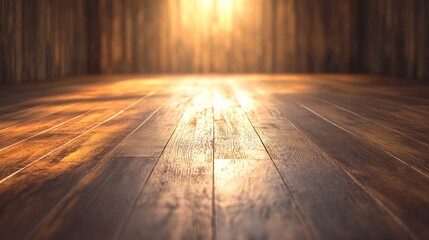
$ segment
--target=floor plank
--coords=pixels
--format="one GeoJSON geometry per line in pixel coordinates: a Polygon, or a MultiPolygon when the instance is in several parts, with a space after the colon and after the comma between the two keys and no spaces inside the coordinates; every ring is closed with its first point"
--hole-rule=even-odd
{"type": "Polygon", "coordinates": [[[289,192],[274,166],[270,160],[236,159],[216,159],[214,167],[215,168],[216,224],[216,239],[311,239],[312,237],[305,225],[301,217],[289,192]]]}
{"type": "MultiPolygon", "coordinates": [[[[387,84],[378,85],[369,83],[364,85],[360,84],[339,84],[331,81],[329,84],[318,86],[318,96],[332,101],[338,104],[342,104],[346,103],[351,106],[361,106],[357,112],[369,112],[379,116],[387,115],[394,119],[402,120],[403,123],[415,122],[419,125],[428,126],[426,122],[422,121],[425,118],[429,117],[429,109],[427,105],[429,102],[401,94],[401,87],[390,86],[387,84]]],[[[422,88],[418,86],[414,88],[414,92],[418,92],[422,88]]],[[[314,81],[312,84],[317,85],[314,81]]]]}
{"type": "Polygon", "coordinates": [[[314,144],[282,115],[274,105],[273,100],[266,96],[260,95],[248,88],[242,87],[235,89],[236,95],[262,139],[270,155],[297,202],[302,213],[317,239],[344,239],[352,235],[357,239],[409,239],[407,232],[401,229],[401,226],[391,219],[390,215],[371,198],[354,180],[325,153],[314,144]],[[332,232],[334,228],[338,230],[332,232]]]}
{"type": "Polygon", "coordinates": [[[358,117],[348,112],[326,103],[315,99],[297,96],[298,103],[308,110],[340,127],[363,140],[376,146],[395,158],[405,164],[409,165],[417,171],[426,176],[429,177],[429,165],[426,164],[429,162],[429,157],[426,152],[429,152],[429,146],[421,142],[409,137],[404,137],[403,135],[391,130],[380,128],[380,126],[366,119],[358,117]]]}
{"type": "Polygon", "coordinates": [[[217,85],[214,89],[214,101],[215,137],[215,159],[262,159],[264,160],[269,159],[265,149],[252,126],[248,120],[246,115],[235,99],[231,90],[224,85],[217,85]]]}
{"type": "Polygon", "coordinates": [[[2,213],[0,217],[0,224],[5,230],[1,232],[1,237],[7,239],[13,239],[20,238],[24,235],[52,209],[78,182],[84,176],[94,169],[103,158],[123,140],[130,131],[166,101],[170,96],[161,96],[159,97],[154,96],[153,101],[141,102],[107,122],[101,124],[83,136],[70,143],[65,147],[58,150],[31,165],[0,184],[0,206],[2,213]]]}
{"type": "Polygon", "coordinates": [[[212,75],[80,76],[63,82],[43,83],[2,87],[0,97],[0,239],[165,239],[410,239],[427,239],[429,218],[428,166],[429,122],[429,86],[393,79],[359,75],[212,75]]]}
{"type": "Polygon", "coordinates": [[[372,145],[362,141],[349,133],[341,129],[304,108],[290,98],[277,96],[279,99],[278,107],[280,111],[312,141],[333,158],[340,166],[348,171],[371,195],[377,201],[383,204],[386,208],[404,229],[408,232],[410,236],[415,236],[415,233],[424,235],[428,234],[425,222],[429,222],[428,215],[424,213],[429,211],[429,207],[428,203],[429,195],[426,189],[429,183],[429,179],[423,175],[372,145]]]}
{"type": "Polygon", "coordinates": [[[213,175],[213,109],[210,86],[208,86],[187,108],[164,152],[158,162],[148,182],[136,204],[120,238],[125,239],[181,239],[185,238],[194,239],[210,239],[212,235],[213,175]]]}
{"type": "Polygon", "coordinates": [[[163,125],[161,130],[157,122],[169,123],[179,121],[191,96],[187,94],[179,94],[171,98],[166,105],[149,117],[136,128],[129,137],[118,146],[97,168],[82,179],[73,190],[64,197],[60,204],[56,206],[28,236],[37,239],[63,239],[67,238],[78,239],[108,239],[117,234],[126,217],[130,212],[136,200],[147,181],[149,176],[171,135],[176,127],[176,124],[163,125]]]}
{"type": "MultiPolygon", "coordinates": [[[[319,98],[330,102],[366,117],[398,131],[406,133],[411,136],[416,137],[422,141],[427,142],[427,136],[420,133],[428,131],[429,124],[426,120],[429,116],[429,111],[417,111],[423,104],[404,100],[397,96],[392,96],[388,97],[384,94],[375,94],[371,92],[375,91],[370,87],[363,88],[355,85],[347,84],[339,84],[338,81],[318,82],[318,79],[308,80],[304,79],[301,81],[264,81],[266,84],[263,89],[268,89],[271,93],[292,94],[304,94],[319,98]]],[[[429,105],[425,102],[424,106],[429,105]]]]}
{"type": "Polygon", "coordinates": [[[215,152],[215,161],[214,166],[215,176],[214,181],[215,185],[216,239],[277,239],[281,238],[292,239],[311,239],[311,233],[307,227],[291,195],[270,158],[257,133],[248,118],[244,110],[239,104],[230,85],[218,84],[214,87],[215,136],[214,148],[215,152]],[[253,157],[253,159],[246,159],[246,157],[253,157]]]}
{"type": "Polygon", "coordinates": [[[73,96],[77,97],[92,91],[99,89],[106,89],[113,83],[106,78],[102,81],[88,81],[88,78],[82,77],[78,78],[75,78],[71,81],[48,82],[41,84],[28,84],[12,86],[9,88],[14,90],[10,91],[6,91],[6,93],[0,95],[0,112],[2,115],[6,113],[11,113],[24,110],[24,111],[33,107],[37,107],[50,102],[45,100],[53,100],[58,97],[65,98],[68,96],[73,96]]]}
{"type": "Polygon", "coordinates": [[[358,117],[367,119],[378,125],[382,128],[390,129],[400,134],[420,141],[428,145],[429,143],[429,136],[423,134],[429,130],[429,124],[425,121],[429,116],[426,114],[417,113],[411,110],[407,110],[404,104],[385,102],[378,102],[375,100],[366,99],[363,97],[356,98],[349,95],[337,94],[318,94],[317,97],[322,101],[332,105],[340,109],[348,112],[358,117]]]}
{"type": "Polygon", "coordinates": [[[0,133],[6,132],[6,131],[11,129],[20,127],[31,126],[35,122],[40,120],[45,117],[53,117],[54,114],[59,115],[64,111],[70,111],[71,107],[75,106],[76,102],[75,104],[70,104],[51,106],[42,106],[36,109],[36,112],[33,108],[29,111],[26,110],[24,113],[18,112],[12,117],[8,117],[6,116],[1,118],[0,125],[0,133]]]}
{"type": "MultiPolygon", "coordinates": [[[[50,131],[39,135],[6,149],[0,153],[0,165],[1,173],[0,177],[2,181],[17,171],[16,169],[24,168],[33,162],[45,157],[47,154],[51,154],[51,152],[63,147],[63,145],[73,141],[99,125],[109,121],[116,116],[131,107],[142,102],[147,97],[143,97],[135,99],[133,98],[122,102],[114,101],[108,101],[100,106],[103,107],[87,106],[94,108],[93,110],[83,108],[83,112],[77,111],[66,124],[50,131]]],[[[15,142],[20,140],[12,138],[15,142]]]]}

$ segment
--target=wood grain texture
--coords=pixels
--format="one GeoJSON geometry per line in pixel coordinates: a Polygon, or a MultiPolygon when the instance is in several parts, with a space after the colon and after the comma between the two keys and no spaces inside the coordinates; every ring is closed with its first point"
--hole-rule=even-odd
{"type": "MultiPolygon", "coordinates": [[[[284,116],[275,105],[275,100],[266,95],[260,94],[248,87],[240,86],[235,91],[241,104],[246,111],[256,130],[260,135],[272,159],[293,196],[314,237],[318,239],[342,239],[352,235],[357,239],[378,239],[382,238],[397,239],[410,239],[407,232],[402,229],[396,222],[392,220],[389,214],[370,197],[364,189],[349,176],[347,172],[335,163],[332,158],[311,141],[284,116]],[[318,195],[317,199],[308,197],[318,195]],[[387,232],[383,229],[391,229],[391,232],[387,232]],[[331,231],[334,227],[338,231],[331,231]]],[[[252,85],[257,89],[262,86],[252,85]]]]}
{"type": "Polygon", "coordinates": [[[405,104],[397,99],[391,101],[382,99],[363,97],[365,96],[352,96],[345,94],[332,94],[328,96],[324,95],[318,98],[320,102],[327,104],[339,110],[344,111],[358,118],[376,125],[384,131],[388,130],[424,145],[429,145],[429,136],[424,134],[429,128],[429,124],[424,120],[427,119],[427,111],[419,111],[419,108],[426,105],[425,103],[407,103],[405,104]],[[384,109],[381,111],[378,109],[384,109]]]}
{"type": "Polygon", "coordinates": [[[212,234],[213,202],[213,150],[212,146],[213,138],[213,109],[210,91],[204,90],[190,103],[158,162],[146,186],[142,192],[128,221],[124,228],[123,233],[119,238],[128,239],[138,239],[145,238],[156,239],[211,238],[212,234]]]}
{"type": "Polygon", "coordinates": [[[216,235],[217,239],[311,239],[312,237],[293,200],[290,193],[284,184],[279,174],[270,159],[261,160],[247,159],[215,159],[215,175],[216,217],[216,235]]]}
{"type": "Polygon", "coordinates": [[[0,83],[54,80],[61,76],[80,75],[90,73],[295,73],[325,72],[340,73],[352,72],[378,74],[424,80],[428,78],[429,48],[427,44],[428,40],[429,4],[424,0],[397,1],[391,0],[372,1],[368,0],[328,0],[322,1],[300,0],[203,0],[166,0],[152,1],[130,0],[79,0],[75,1],[59,0],[37,0],[33,1],[17,0],[2,0],[0,15],[0,83]]]}
{"type": "Polygon", "coordinates": [[[287,118],[310,138],[317,145],[328,154],[332,156],[340,166],[350,172],[363,187],[368,190],[375,199],[385,205],[389,212],[401,220],[399,222],[403,229],[409,233],[410,237],[415,237],[415,233],[425,235],[427,234],[427,229],[423,223],[427,221],[428,215],[422,212],[426,212],[429,206],[427,203],[428,195],[425,187],[429,181],[427,177],[373,145],[353,135],[346,131],[340,125],[335,125],[298,104],[292,99],[286,96],[283,96],[279,105],[279,110],[283,112],[287,118]],[[338,142],[344,144],[341,148],[337,147],[338,142]],[[410,201],[414,204],[403,204],[410,201]],[[376,178],[370,176],[379,176],[376,178]],[[414,209],[420,209],[418,212],[414,209]],[[400,176],[408,176],[405,178],[400,176]]]}
{"type": "Polygon", "coordinates": [[[118,234],[125,220],[133,209],[134,204],[145,185],[168,140],[176,128],[176,124],[167,124],[172,121],[179,121],[187,104],[192,96],[184,94],[178,94],[172,98],[157,111],[147,116],[145,120],[93,171],[82,179],[72,191],[56,206],[49,213],[31,232],[28,237],[39,239],[77,238],[82,239],[109,239],[118,234]],[[156,123],[160,121],[165,123],[162,128],[156,123]],[[75,231],[75,229],[82,229],[82,231],[75,231]]]}
{"type": "MultiPolygon", "coordinates": [[[[319,104],[326,104],[352,115],[365,121],[368,121],[380,128],[384,131],[393,132],[412,139],[425,145],[429,143],[428,135],[424,134],[428,131],[428,124],[426,120],[429,113],[426,100],[418,97],[419,88],[423,91],[427,90],[424,84],[419,84],[413,87],[400,85],[395,84],[396,80],[392,79],[386,79],[377,83],[378,77],[369,77],[372,81],[365,83],[356,81],[357,78],[350,77],[344,83],[336,82],[334,85],[331,80],[336,77],[331,76],[320,77],[312,78],[301,78],[300,82],[291,82],[287,83],[276,81],[268,81],[266,86],[272,91],[276,91],[280,93],[288,93],[292,95],[314,97],[319,104]],[[327,78],[324,80],[319,78],[327,78]]],[[[368,78],[368,76],[361,78],[364,79],[368,78]]]]}
{"type": "Polygon", "coordinates": [[[214,87],[214,118],[215,122],[214,135],[214,159],[215,210],[216,238],[221,239],[277,239],[281,238],[292,239],[311,239],[311,233],[293,199],[290,192],[270,158],[258,134],[249,120],[244,110],[235,97],[231,84],[217,83],[214,87]],[[276,189],[282,189],[280,194],[276,189]]]}
{"type": "Polygon", "coordinates": [[[62,76],[78,75],[87,74],[87,40],[86,29],[87,25],[86,18],[86,0],[81,0],[73,1],[61,0],[57,1],[47,0],[28,1],[22,0],[1,0],[2,10],[0,15],[1,29],[1,33],[0,50],[1,54],[0,61],[0,83],[4,83],[30,81],[43,81],[55,79],[62,76]]]}
{"type": "Polygon", "coordinates": [[[76,77],[63,82],[13,85],[0,89],[0,227],[0,239],[108,239],[175,238],[228,239],[244,238],[267,239],[426,239],[429,235],[427,228],[429,204],[427,166],[428,104],[428,84],[408,84],[399,79],[357,75],[258,75],[185,75],[76,77]]]}
{"type": "MultiPolygon", "coordinates": [[[[154,95],[153,100],[128,103],[129,108],[116,109],[118,114],[83,131],[75,125],[68,125],[68,127],[77,127],[76,132],[81,133],[77,137],[63,141],[59,148],[51,149],[43,149],[45,154],[39,158],[30,156],[32,151],[38,154],[43,154],[41,149],[35,149],[35,144],[45,143],[49,147],[48,138],[55,141],[53,136],[46,136],[45,140],[40,140],[36,143],[31,143],[22,153],[29,156],[26,160],[26,166],[15,162],[14,173],[7,178],[3,178],[0,187],[0,205],[3,210],[0,219],[5,230],[1,232],[1,238],[15,239],[24,237],[58,202],[86,175],[113,149],[123,140],[126,135],[130,132],[149,114],[169,97],[161,95],[158,97],[154,95]],[[18,217],[23,213],[24,218],[18,217]],[[38,194],[45,191],[45,194],[38,194]],[[18,214],[16,209],[20,209],[18,214]]],[[[133,82],[134,87],[140,85],[133,82]]],[[[90,123],[92,119],[87,119],[90,123]]],[[[12,173],[8,169],[7,173],[12,173]]],[[[9,164],[13,164],[12,160],[9,164]]]]}
{"type": "Polygon", "coordinates": [[[399,1],[385,0],[377,1],[365,0],[361,3],[360,49],[361,67],[359,71],[374,74],[379,74],[402,77],[415,78],[426,80],[429,76],[429,71],[427,67],[429,63],[429,32],[428,28],[429,18],[429,5],[428,1],[422,0],[399,1]]]}
{"type": "Polygon", "coordinates": [[[421,173],[429,177],[429,170],[427,164],[429,160],[426,151],[429,150],[429,145],[423,142],[417,141],[411,137],[406,137],[402,134],[396,132],[389,129],[383,128],[367,119],[357,116],[343,109],[339,109],[332,105],[325,102],[321,102],[320,100],[302,97],[297,97],[297,99],[302,106],[336,125],[343,127],[343,129],[351,134],[359,137],[368,142],[373,144],[405,164],[408,164],[421,173]]]}
{"type": "Polygon", "coordinates": [[[123,72],[157,73],[206,72],[272,73],[321,72],[359,72],[422,79],[428,78],[429,74],[426,66],[429,60],[427,25],[429,17],[429,6],[425,0],[400,1],[385,0],[379,1],[333,0],[325,1],[293,0],[271,0],[267,1],[255,0],[248,2],[241,0],[228,1],[164,0],[158,2],[129,0],[118,3],[112,0],[98,0],[101,7],[93,6],[94,16],[101,16],[93,27],[101,32],[91,39],[91,44],[99,43],[100,58],[96,61],[91,61],[90,65],[100,73],[123,72]],[[122,55],[122,61],[113,60],[108,54],[113,51],[120,52],[129,47],[132,41],[132,62],[128,56],[122,55]],[[102,7],[116,5],[114,13],[102,7]],[[114,31],[118,23],[123,27],[122,32],[114,31]],[[121,36],[122,41],[113,41],[121,36]]]}
{"type": "MultiPolygon", "coordinates": [[[[18,169],[27,165],[35,159],[43,158],[49,152],[61,147],[63,144],[73,140],[88,131],[110,119],[129,107],[141,102],[142,97],[127,98],[123,101],[116,99],[108,99],[102,104],[99,102],[93,102],[89,104],[81,104],[82,110],[77,111],[73,110],[71,115],[64,115],[67,119],[67,124],[59,126],[51,130],[35,136],[30,135],[28,136],[18,132],[21,137],[17,138],[13,128],[6,133],[2,136],[9,137],[14,141],[4,145],[3,144],[0,159],[0,169],[2,169],[2,173],[0,176],[2,179],[14,173],[18,169]],[[32,151],[27,151],[23,153],[22,149],[32,149],[32,151]],[[32,138],[24,142],[19,141],[30,137],[32,138]],[[10,144],[20,143],[16,145],[10,145],[10,144]]],[[[51,126],[56,126],[52,122],[51,126]]]]}
{"type": "Polygon", "coordinates": [[[94,20],[90,26],[100,34],[91,34],[91,43],[99,49],[93,51],[100,54],[98,61],[90,62],[92,69],[97,69],[99,73],[126,72],[152,73],[239,72],[255,73],[260,72],[342,72],[353,71],[358,58],[357,18],[358,0],[305,1],[297,0],[253,0],[249,1],[241,0],[228,1],[222,0],[201,1],[197,0],[128,1],[97,0],[91,4],[94,20]],[[128,47],[132,46],[131,57],[125,54],[128,47]],[[112,53],[117,53],[114,60],[112,53]],[[118,32],[118,24],[122,27],[118,32]]]}
{"type": "Polygon", "coordinates": [[[214,89],[214,103],[215,137],[214,145],[215,153],[215,159],[251,159],[256,160],[258,159],[265,160],[269,159],[265,149],[257,134],[253,128],[246,115],[235,99],[232,91],[225,85],[216,86],[214,89]]]}

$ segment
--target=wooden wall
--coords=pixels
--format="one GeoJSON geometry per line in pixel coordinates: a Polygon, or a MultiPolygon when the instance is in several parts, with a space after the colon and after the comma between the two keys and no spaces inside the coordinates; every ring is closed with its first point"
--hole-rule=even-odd
{"type": "Polygon", "coordinates": [[[83,74],[87,72],[87,58],[86,13],[86,0],[0,0],[0,83],[42,80],[47,80],[61,76],[83,74]]]}
{"type": "Polygon", "coordinates": [[[429,15],[429,1],[423,0],[203,0],[0,0],[0,82],[17,82],[31,80],[47,80],[62,76],[90,73],[198,73],[211,72],[246,73],[353,72],[381,74],[415,78],[429,78],[429,15]]]}
{"type": "Polygon", "coordinates": [[[429,0],[363,0],[361,8],[360,45],[361,64],[359,70],[364,73],[379,74],[424,79],[429,79],[429,0]]]}
{"type": "Polygon", "coordinates": [[[125,72],[153,73],[212,72],[345,72],[354,71],[358,60],[357,18],[359,0],[328,0],[322,1],[304,0],[129,0],[94,0],[92,6],[93,11],[92,28],[101,32],[92,36],[91,42],[95,44],[91,55],[100,55],[99,61],[91,61],[91,69],[96,72],[106,73],[125,72]]]}

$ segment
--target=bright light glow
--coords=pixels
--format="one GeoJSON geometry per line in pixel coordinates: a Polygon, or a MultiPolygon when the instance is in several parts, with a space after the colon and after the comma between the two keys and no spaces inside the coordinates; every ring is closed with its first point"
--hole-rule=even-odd
{"type": "Polygon", "coordinates": [[[208,8],[212,8],[213,6],[213,4],[214,0],[202,0],[203,7],[206,9],[208,8]]]}
{"type": "Polygon", "coordinates": [[[217,5],[219,12],[228,13],[232,12],[232,9],[233,5],[231,0],[217,0],[217,5]]]}
{"type": "Polygon", "coordinates": [[[232,11],[233,1],[231,0],[202,0],[202,4],[205,9],[208,9],[212,11],[212,12],[217,11],[221,13],[229,13],[232,11]]]}
{"type": "Polygon", "coordinates": [[[222,35],[222,32],[231,31],[233,22],[233,16],[239,18],[239,9],[243,9],[245,5],[243,0],[183,0],[184,4],[181,4],[180,14],[186,21],[186,25],[183,27],[188,27],[195,31],[205,32],[202,30],[205,29],[210,29],[212,34],[218,34],[222,35]],[[200,28],[198,27],[204,28],[202,29],[196,29],[195,27],[200,28]]]}
{"type": "Polygon", "coordinates": [[[226,99],[218,90],[215,90],[214,93],[214,105],[215,109],[225,109],[232,105],[231,104],[230,100],[226,99]]]}
{"type": "Polygon", "coordinates": [[[216,20],[218,25],[217,29],[222,32],[231,32],[233,27],[232,28],[233,20],[233,1],[229,0],[217,0],[217,8],[216,10],[217,16],[216,20]]]}
{"type": "Polygon", "coordinates": [[[247,111],[251,110],[255,108],[253,101],[253,100],[249,95],[249,93],[241,90],[237,90],[235,95],[239,103],[242,107],[243,108],[247,111]]]}

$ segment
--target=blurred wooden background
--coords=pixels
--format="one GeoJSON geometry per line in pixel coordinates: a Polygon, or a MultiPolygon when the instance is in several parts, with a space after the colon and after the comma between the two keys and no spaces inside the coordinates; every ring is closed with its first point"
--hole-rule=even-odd
{"type": "Polygon", "coordinates": [[[95,13],[91,19],[92,28],[101,30],[92,35],[93,56],[100,56],[97,61],[90,61],[92,69],[96,72],[108,73],[123,72],[155,73],[162,72],[172,73],[193,72],[242,72],[246,73],[271,72],[351,72],[357,64],[357,10],[357,0],[335,0],[323,1],[301,0],[176,0],[147,1],[129,0],[122,1],[110,0],[94,0],[91,6],[95,13]]]}
{"type": "Polygon", "coordinates": [[[405,1],[389,0],[323,0],[105,0],[0,0],[0,35],[0,82],[14,82],[52,79],[56,77],[92,73],[203,73],[207,72],[226,73],[280,73],[343,72],[371,73],[422,79],[429,77],[429,39],[429,2],[425,0],[409,0],[405,1]]]}
{"type": "Polygon", "coordinates": [[[86,18],[87,14],[86,0],[0,0],[0,83],[5,82],[15,82],[51,79],[61,76],[77,75],[87,73],[87,22],[86,18]]]}
{"type": "Polygon", "coordinates": [[[429,80],[429,1],[425,0],[362,0],[360,19],[360,33],[358,34],[360,43],[360,58],[359,71],[365,73],[380,74],[429,80]]]}

